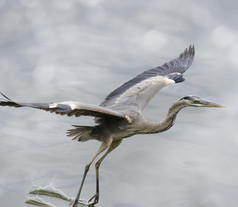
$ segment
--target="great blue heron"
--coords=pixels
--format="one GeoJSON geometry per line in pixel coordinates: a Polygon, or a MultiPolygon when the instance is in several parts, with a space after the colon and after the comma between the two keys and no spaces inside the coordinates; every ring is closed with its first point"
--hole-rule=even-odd
{"type": "Polygon", "coordinates": [[[117,147],[119,146],[123,139],[138,134],[145,134],[158,133],[169,129],[174,123],[177,114],[182,108],[190,106],[197,107],[224,107],[218,104],[206,101],[196,96],[187,96],[179,100],[172,104],[164,121],[160,122],[151,122],[145,119],[142,115],[142,111],[155,94],[162,88],[170,84],[182,82],[184,81],[183,74],[190,66],[192,63],[194,58],[195,52],[194,46],[190,45],[188,49],[187,48],[176,58],[158,67],[145,71],[121,86],[108,95],[104,101],[99,106],[81,103],[81,102],[68,101],[56,103],[55,102],[45,103],[26,103],[16,102],[10,99],[2,93],[3,98],[0,98],[0,106],[25,107],[30,107],[44,110],[61,115],[76,116],[91,116],[95,117],[95,126],[89,126],[73,125],[75,128],[68,130],[68,136],[74,137],[73,140],[77,140],[83,142],[94,139],[100,141],[101,144],[97,152],[90,162],[86,166],[79,190],[73,204],[73,207],[77,206],[81,191],[88,171],[91,165],[98,155],[107,149],[106,153],[95,163],[96,175],[96,194],[87,202],[91,204],[96,204],[99,200],[99,167],[101,163],[108,154],[117,147]]]}

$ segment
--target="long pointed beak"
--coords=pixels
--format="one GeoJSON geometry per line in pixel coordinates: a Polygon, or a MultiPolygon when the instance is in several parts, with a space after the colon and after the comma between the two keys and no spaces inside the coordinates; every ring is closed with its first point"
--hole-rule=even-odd
{"type": "Polygon", "coordinates": [[[226,106],[225,106],[211,102],[203,100],[201,100],[201,103],[200,103],[202,107],[209,107],[222,108],[226,108],[226,106]]]}

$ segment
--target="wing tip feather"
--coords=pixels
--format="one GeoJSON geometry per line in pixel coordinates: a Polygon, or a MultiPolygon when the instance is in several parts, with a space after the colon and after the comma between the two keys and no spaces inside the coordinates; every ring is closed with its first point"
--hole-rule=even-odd
{"type": "Polygon", "coordinates": [[[184,59],[191,58],[193,59],[195,55],[195,49],[194,45],[188,45],[190,46],[183,51],[185,52],[182,52],[179,56],[180,59],[186,58],[184,59]]]}

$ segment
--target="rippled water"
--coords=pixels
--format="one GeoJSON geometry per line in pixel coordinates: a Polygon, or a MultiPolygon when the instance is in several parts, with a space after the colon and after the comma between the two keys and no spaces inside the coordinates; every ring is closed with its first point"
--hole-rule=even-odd
{"type": "MultiPolygon", "coordinates": [[[[196,47],[196,56],[193,65],[186,73],[184,83],[172,85],[162,90],[147,107],[144,113],[149,120],[158,121],[163,119],[170,104],[185,95],[193,94],[218,103],[226,105],[227,109],[211,109],[187,108],[179,113],[175,126],[168,131],[157,135],[137,136],[124,140],[120,147],[108,156],[100,167],[100,202],[97,206],[128,207],[157,206],[170,207],[236,207],[238,202],[238,167],[237,104],[238,50],[237,1],[197,1],[171,1],[165,0],[139,1],[75,0],[70,1],[56,0],[49,1],[1,0],[0,5],[0,91],[15,100],[30,102],[41,102],[71,100],[99,104],[109,92],[144,70],[160,65],[176,56],[192,43],[196,47]]],[[[46,186],[50,183],[70,197],[74,197],[78,189],[85,166],[95,153],[100,144],[96,141],[78,143],[67,138],[65,133],[71,124],[94,124],[91,118],[69,118],[31,109],[0,108],[0,198],[2,206],[24,206],[29,192],[39,186],[46,186]]],[[[93,195],[95,190],[95,175],[93,165],[84,186],[82,197],[86,199],[93,195]]],[[[58,206],[66,205],[52,198],[51,202],[58,206]]]]}

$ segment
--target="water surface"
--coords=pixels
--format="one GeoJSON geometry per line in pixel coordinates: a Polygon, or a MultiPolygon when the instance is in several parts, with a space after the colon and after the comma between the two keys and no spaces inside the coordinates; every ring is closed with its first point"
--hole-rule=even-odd
{"type": "MultiPolygon", "coordinates": [[[[157,135],[140,135],[125,140],[103,163],[100,170],[101,196],[98,206],[125,207],[159,206],[168,207],[236,207],[238,202],[238,167],[237,104],[238,50],[237,1],[197,1],[179,1],[157,0],[119,1],[95,0],[90,1],[76,0],[69,1],[57,0],[48,1],[2,0],[0,4],[0,91],[15,100],[28,102],[41,102],[73,100],[89,103],[99,104],[112,90],[144,70],[160,65],[178,55],[191,44],[195,45],[196,55],[193,65],[185,74],[186,82],[169,86],[161,91],[148,106],[144,113],[149,120],[158,121],[162,120],[172,102],[184,96],[191,94],[226,105],[226,109],[208,109],[186,108],[178,116],[175,126],[168,131],[157,135]]],[[[24,206],[29,192],[40,186],[52,185],[72,197],[76,195],[85,166],[95,153],[99,146],[98,142],[77,143],[66,137],[65,132],[73,124],[93,124],[92,118],[69,118],[31,109],[4,108],[0,108],[0,198],[2,206],[24,206]]],[[[82,195],[83,199],[89,198],[94,194],[95,186],[94,166],[87,177],[82,195]]],[[[66,205],[52,198],[51,202],[60,207],[66,205]]]]}

